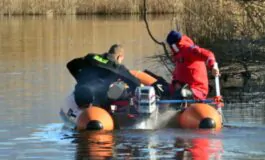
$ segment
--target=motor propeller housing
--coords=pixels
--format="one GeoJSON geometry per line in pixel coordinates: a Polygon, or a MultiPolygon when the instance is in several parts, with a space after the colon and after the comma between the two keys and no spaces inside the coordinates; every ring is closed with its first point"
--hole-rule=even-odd
{"type": "Polygon", "coordinates": [[[145,86],[143,87],[137,87],[135,93],[135,99],[136,103],[135,103],[138,113],[145,113],[150,114],[154,112],[157,108],[156,101],[156,96],[154,88],[151,86],[145,86]]]}

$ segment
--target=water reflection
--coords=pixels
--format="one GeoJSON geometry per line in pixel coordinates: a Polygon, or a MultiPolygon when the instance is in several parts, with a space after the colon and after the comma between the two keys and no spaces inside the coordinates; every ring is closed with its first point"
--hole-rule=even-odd
{"type": "Polygon", "coordinates": [[[34,133],[29,137],[22,137],[14,139],[11,143],[1,143],[3,149],[6,151],[10,150],[20,152],[24,152],[28,153],[23,157],[30,158],[28,157],[39,156],[48,157],[47,151],[54,150],[54,156],[66,158],[70,156],[73,159],[81,160],[92,159],[137,159],[158,160],[162,159],[193,160],[210,160],[243,159],[247,159],[251,160],[256,159],[261,159],[265,156],[263,150],[265,142],[264,138],[265,128],[263,127],[249,127],[245,126],[224,128],[222,131],[202,130],[188,130],[174,129],[152,130],[118,130],[111,132],[84,132],[78,133],[62,128],[62,124],[49,124],[49,125],[41,127],[40,130],[34,133]],[[41,144],[42,147],[36,152],[35,144],[41,144]],[[22,149],[17,149],[27,144],[26,152],[22,149]]]}
{"type": "Polygon", "coordinates": [[[176,137],[175,140],[175,147],[179,148],[183,148],[183,150],[176,153],[176,159],[183,160],[208,160],[212,159],[216,160],[220,160],[222,159],[223,147],[223,143],[219,136],[220,136],[220,131],[204,130],[197,130],[190,133],[194,136],[184,137],[176,137]]]}
{"type": "Polygon", "coordinates": [[[182,135],[177,135],[178,133],[169,133],[166,135],[161,135],[161,131],[156,133],[149,131],[138,131],[133,130],[129,131],[103,132],[84,132],[76,135],[75,139],[72,143],[76,143],[76,160],[99,159],[142,159],[151,160],[166,159],[189,160],[209,160],[207,159],[222,160],[223,147],[222,140],[209,137],[206,133],[192,133],[188,136],[182,135]]]}
{"type": "Polygon", "coordinates": [[[109,132],[110,133],[104,132],[83,132],[76,136],[74,141],[72,142],[77,144],[76,150],[76,154],[75,159],[78,160],[98,159],[108,159],[112,157],[113,157],[114,139],[113,133],[109,132]]]}
{"type": "Polygon", "coordinates": [[[181,147],[185,149],[183,151],[177,152],[176,157],[176,159],[183,160],[209,160],[207,159],[221,160],[222,158],[222,156],[221,156],[223,148],[222,147],[222,141],[218,139],[199,138],[189,139],[176,138],[176,147],[181,147]]]}

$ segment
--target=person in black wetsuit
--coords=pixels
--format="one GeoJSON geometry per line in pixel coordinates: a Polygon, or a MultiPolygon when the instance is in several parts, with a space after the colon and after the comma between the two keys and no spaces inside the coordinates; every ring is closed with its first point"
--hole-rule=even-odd
{"type": "Polygon", "coordinates": [[[132,95],[136,87],[140,86],[140,81],[132,75],[129,71],[125,66],[121,64],[124,58],[124,50],[122,46],[117,44],[113,44],[109,49],[108,53],[102,54],[88,54],[84,57],[74,59],[67,63],[67,67],[72,76],[76,79],[77,83],[75,87],[74,94],[75,101],[79,108],[85,108],[91,105],[96,105],[100,106],[105,107],[109,105],[111,101],[107,93],[108,93],[110,87],[114,82],[121,81],[125,82],[129,88],[125,90],[123,94],[119,98],[125,99],[132,95]]]}

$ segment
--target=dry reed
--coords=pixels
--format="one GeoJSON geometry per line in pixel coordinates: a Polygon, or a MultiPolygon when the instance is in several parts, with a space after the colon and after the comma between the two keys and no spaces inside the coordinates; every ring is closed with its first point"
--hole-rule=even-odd
{"type": "Polygon", "coordinates": [[[182,32],[187,34],[193,38],[197,43],[205,47],[210,48],[216,52],[218,58],[226,58],[240,60],[242,61],[246,59],[265,59],[264,53],[264,45],[265,23],[265,4],[262,2],[249,2],[221,0],[207,1],[202,1],[198,4],[196,0],[187,0],[182,3],[182,16],[176,16],[175,19],[176,28],[182,32]]]}
{"type": "MultiPolygon", "coordinates": [[[[54,14],[138,14],[142,12],[143,4],[143,0],[0,0],[0,14],[9,15],[36,15],[49,14],[47,15],[54,14]]],[[[178,0],[148,0],[148,13],[172,13],[176,12],[178,8],[176,6],[178,0]]]]}

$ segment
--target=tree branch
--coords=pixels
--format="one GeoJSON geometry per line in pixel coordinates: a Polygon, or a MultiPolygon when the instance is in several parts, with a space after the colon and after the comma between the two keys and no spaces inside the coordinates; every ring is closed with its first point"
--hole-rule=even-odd
{"type": "MultiPolygon", "coordinates": [[[[150,30],[150,29],[147,19],[147,7],[146,0],[144,0],[144,20],[146,27],[147,30],[149,35],[154,42],[160,45],[162,45],[164,52],[166,56],[171,62],[172,63],[171,57],[170,57],[169,53],[166,48],[166,44],[163,42],[158,41],[152,34],[150,30]]],[[[167,64],[164,63],[167,69],[171,74],[172,72],[167,65],[167,64]]]]}

